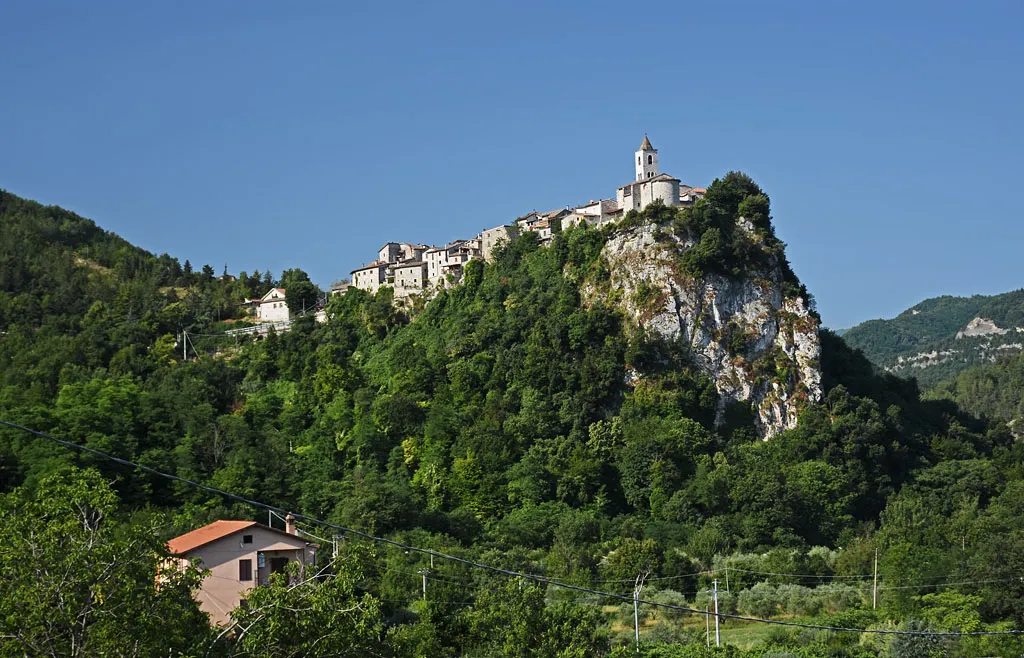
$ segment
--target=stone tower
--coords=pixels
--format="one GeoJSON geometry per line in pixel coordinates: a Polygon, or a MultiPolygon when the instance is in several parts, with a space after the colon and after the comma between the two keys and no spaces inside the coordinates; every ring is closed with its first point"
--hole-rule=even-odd
{"type": "Polygon", "coordinates": [[[636,180],[641,181],[658,175],[658,152],[654,148],[646,135],[638,151],[636,151],[636,180]]]}

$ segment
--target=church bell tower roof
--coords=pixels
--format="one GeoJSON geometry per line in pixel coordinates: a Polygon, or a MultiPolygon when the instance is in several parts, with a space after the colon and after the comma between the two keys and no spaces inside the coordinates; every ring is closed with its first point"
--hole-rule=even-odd
{"type": "Polygon", "coordinates": [[[651,151],[655,150],[650,141],[646,134],[639,150],[646,151],[651,151]]]}

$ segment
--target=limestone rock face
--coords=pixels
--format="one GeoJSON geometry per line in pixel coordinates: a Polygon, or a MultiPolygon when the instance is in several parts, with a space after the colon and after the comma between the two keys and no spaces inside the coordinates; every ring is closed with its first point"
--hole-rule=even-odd
{"type": "MultiPolygon", "coordinates": [[[[818,322],[802,297],[784,297],[781,269],[776,266],[740,277],[709,274],[696,278],[680,272],[675,263],[680,252],[693,246],[649,225],[621,230],[610,238],[603,251],[611,272],[611,286],[602,291],[592,287],[583,292],[593,298],[617,303],[635,325],[642,325],[647,332],[655,332],[670,340],[682,340],[689,347],[695,364],[714,381],[719,395],[716,422],[721,422],[728,405],[739,402],[751,404],[761,436],[766,439],[784,429],[795,427],[799,413],[808,404],[820,401],[822,395],[818,322]]],[[[749,229],[741,217],[738,229],[749,229]]]]}
{"type": "Polygon", "coordinates": [[[956,334],[955,339],[961,339],[967,337],[979,336],[998,335],[1006,334],[1010,330],[999,328],[993,321],[980,317],[975,317],[962,329],[956,334]]]}

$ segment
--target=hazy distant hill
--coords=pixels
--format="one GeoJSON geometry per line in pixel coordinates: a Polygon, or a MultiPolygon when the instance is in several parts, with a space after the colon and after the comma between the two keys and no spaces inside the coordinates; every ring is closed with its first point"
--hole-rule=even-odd
{"type": "Polygon", "coordinates": [[[973,365],[993,362],[1001,356],[1024,350],[1024,289],[993,296],[976,295],[969,298],[946,296],[925,300],[890,320],[871,320],[854,327],[843,333],[843,339],[851,346],[861,349],[872,362],[889,371],[904,376],[913,376],[926,388],[953,377],[973,365]]]}

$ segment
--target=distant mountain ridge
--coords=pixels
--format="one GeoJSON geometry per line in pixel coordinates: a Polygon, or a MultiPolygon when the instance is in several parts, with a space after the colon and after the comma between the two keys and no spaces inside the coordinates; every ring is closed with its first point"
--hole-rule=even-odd
{"type": "Polygon", "coordinates": [[[871,361],[885,370],[901,376],[915,377],[925,389],[956,376],[973,365],[995,362],[1000,357],[1024,351],[1024,289],[998,295],[963,297],[945,296],[924,300],[892,319],[867,321],[843,333],[843,339],[851,346],[862,350],[871,361]]]}

